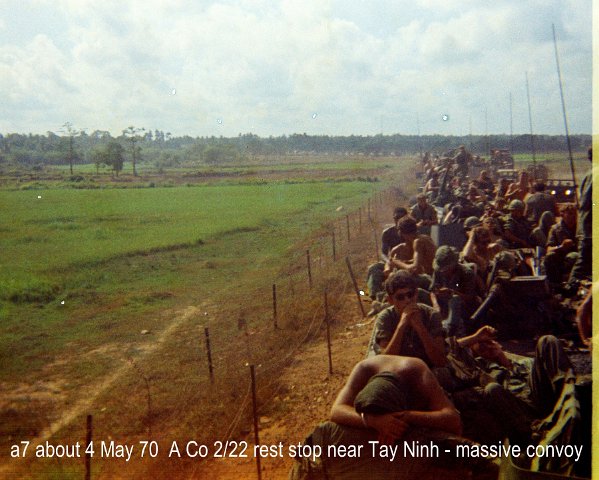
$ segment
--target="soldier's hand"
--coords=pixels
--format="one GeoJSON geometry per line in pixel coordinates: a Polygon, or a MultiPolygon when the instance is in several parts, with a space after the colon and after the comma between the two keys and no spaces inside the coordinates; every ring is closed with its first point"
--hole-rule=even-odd
{"type": "Polygon", "coordinates": [[[419,312],[419,308],[415,302],[412,302],[405,307],[402,313],[402,317],[404,316],[408,317],[408,318],[413,316],[414,314],[419,312]]]}
{"type": "Polygon", "coordinates": [[[485,325],[478,330],[475,334],[476,340],[478,342],[486,342],[490,341],[494,339],[497,332],[497,330],[489,325],[485,325]]]}
{"type": "Polygon", "coordinates": [[[367,415],[367,420],[368,426],[376,429],[379,433],[379,441],[384,444],[392,444],[395,440],[399,439],[404,435],[410,425],[400,417],[396,419],[395,412],[394,414],[372,415],[367,415]]]}

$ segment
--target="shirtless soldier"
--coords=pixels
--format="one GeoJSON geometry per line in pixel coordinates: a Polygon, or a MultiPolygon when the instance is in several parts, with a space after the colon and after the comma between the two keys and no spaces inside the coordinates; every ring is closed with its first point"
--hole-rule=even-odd
{"type": "Polygon", "coordinates": [[[390,444],[399,439],[412,427],[426,427],[460,435],[462,430],[460,415],[446,395],[433,374],[421,359],[391,355],[378,355],[361,361],[355,366],[346,383],[338,395],[331,409],[330,420],[339,424],[356,427],[373,428],[378,432],[380,443],[390,444]],[[363,412],[359,413],[354,405],[357,396],[376,375],[388,372],[393,375],[402,386],[399,393],[405,395],[406,409],[379,414],[363,412]]]}
{"type": "Polygon", "coordinates": [[[387,269],[404,269],[416,275],[426,274],[430,276],[433,272],[433,262],[436,250],[436,247],[430,235],[420,234],[416,233],[418,228],[416,222],[411,216],[405,216],[397,223],[397,228],[402,238],[403,242],[396,246],[390,251],[387,269]]]}

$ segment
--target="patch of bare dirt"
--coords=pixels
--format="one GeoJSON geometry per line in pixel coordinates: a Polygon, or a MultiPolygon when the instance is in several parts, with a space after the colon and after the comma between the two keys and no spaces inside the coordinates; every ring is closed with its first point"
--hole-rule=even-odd
{"type": "Polygon", "coordinates": [[[49,402],[62,401],[64,398],[64,382],[57,380],[40,380],[33,384],[21,383],[16,385],[12,384],[0,384],[0,411],[14,408],[16,404],[24,401],[49,402]]]}
{"type": "MultiPolygon", "coordinates": [[[[35,431],[35,435],[31,440],[30,447],[32,451],[38,445],[49,439],[57,432],[72,422],[78,417],[86,413],[95,400],[112,386],[115,382],[126,374],[133,366],[127,362],[96,384],[81,391],[79,398],[70,408],[66,408],[58,418],[54,420],[40,432],[35,431]]],[[[38,382],[29,386],[24,384],[19,388],[15,389],[11,386],[12,393],[10,397],[5,397],[14,401],[20,396],[27,395],[29,400],[48,400],[49,395],[55,395],[51,400],[56,401],[60,400],[59,396],[62,389],[60,383],[54,382],[38,382]]],[[[203,307],[189,306],[177,314],[171,323],[156,338],[154,342],[143,349],[142,355],[147,355],[161,348],[167,338],[171,335],[186,321],[195,315],[203,307]]],[[[14,471],[15,463],[8,458],[4,465],[0,465],[0,476],[10,473],[17,475],[14,471]]],[[[111,351],[111,345],[94,350],[96,354],[103,352],[107,353],[111,351]]]]}

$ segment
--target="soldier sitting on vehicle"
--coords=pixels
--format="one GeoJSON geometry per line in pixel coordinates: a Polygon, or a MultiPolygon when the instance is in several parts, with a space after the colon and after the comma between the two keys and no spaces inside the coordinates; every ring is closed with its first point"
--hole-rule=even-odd
{"type": "Polygon", "coordinates": [[[572,268],[578,257],[576,240],[577,210],[575,204],[567,204],[560,209],[561,218],[560,221],[552,226],[546,243],[547,253],[544,259],[545,272],[550,283],[559,284],[569,275],[572,268]]]}
{"type": "Polygon", "coordinates": [[[433,171],[430,180],[426,184],[424,188],[424,192],[432,202],[437,196],[439,192],[440,187],[439,176],[438,172],[433,171]]]}
{"type": "Polygon", "coordinates": [[[383,261],[377,262],[369,266],[367,274],[367,285],[370,296],[373,300],[383,295],[383,284],[385,277],[385,267],[390,251],[396,246],[402,242],[401,235],[397,227],[400,220],[407,215],[407,210],[402,207],[396,207],[393,213],[394,225],[390,225],[383,231],[382,238],[382,247],[381,256],[383,261]]]}
{"type": "Polygon", "coordinates": [[[406,216],[399,221],[397,227],[403,241],[391,250],[389,257],[387,268],[391,270],[396,269],[404,269],[415,275],[431,275],[433,271],[432,265],[436,249],[436,246],[430,236],[417,233],[417,223],[412,217],[406,216]]]}
{"type": "Polygon", "coordinates": [[[534,223],[538,222],[543,212],[548,211],[557,216],[557,204],[554,196],[545,192],[545,184],[541,181],[537,181],[534,185],[535,192],[528,196],[525,201],[525,216],[534,223]]]}
{"type": "Polygon", "coordinates": [[[497,476],[497,468],[488,462],[484,464],[468,459],[468,463],[458,460],[452,455],[446,455],[442,458],[425,455],[408,456],[400,453],[392,458],[381,454],[383,450],[396,449],[400,440],[412,445],[435,443],[435,447],[442,452],[466,441],[456,436],[461,434],[462,428],[460,416],[432,373],[420,359],[390,355],[381,355],[360,361],[353,369],[333,404],[330,415],[330,421],[318,425],[304,442],[304,446],[323,452],[317,456],[297,455],[289,476],[290,480],[317,480],[409,478],[459,480],[465,478],[481,479],[497,476]],[[336,451],[344,453],[335,456],[336,451]]]}
{"type": "Polygon", "coordinates": [[[487,281],[487,277],[490,272],[490,264],[496,254],[503,250],[502,245],[491,243],[491,234],[489,230],[483,226],[475,226],[469,234],[469,238],[461,253],[462,258],[467,262],[477,265],[477,273],[484,285],[487,281]]]}
{"type": "MultiPolygon", "coordinates": [[[[355,366],[346,383],[338,395],[331,410],[330,420],[343,425],[364,428],[371,428],[378,431],[379,442],[390,445],[402,438],[409,429],[416,427],[426,427],[460,435],[462,428],[459,414],[442,389],[433,374],[420,359],[390,355],[381,355],[363,360],[355,366]],[[387,409],[380,405],[370,410],[362,401],[369,393],[362,393],[371,381],[389,382],[396,391],[396,398],[404,398],[403,405],[396,405],[392,408],[387,409]]],[[[370,405],[373,402],[364,402],[370,405]]]]}
{"type": "Polygon", "coordinates": [[[456,165],[456,174],[462,178],[467,176],[470,164],[472,162],[472,158],[471,153],[467,152],[464,145],[460,145],[458,148],[458,153],[451,159],[456,165]]]}
{"type": "Polygon", "coordinates": [[[474,265],[459,263],[459,252],[453,247],[443,245],[437,249],[435,256],[433,277],[431,285],[431,290],[441,310],[442,318],[444,316],[443,325],[448,335],[462,335],[470,331],[472,327],[469,323],[469,319],[480,303],[478,295],[476,275],[474,265]]]}
{"type": "Polygon", "coordinates": [[[572,388],[576,378],[569,360],[555,336],[543,336],[538,340],[534,358],[507,356],[495,338],[496,330],[489,326],[484,326],[472,335],[460,338],[449,338],[449,368],[455,371],[462,382],[477,381],[484,389],[488,411],[494,415],[504,430],[504,434],[517,443],[529,443],[532,430],[532,420],[545,417],[556,407],[563,389],[568,382],[572,388]]]}
{"type": "Polygon", "coordinates": [[[494,191],[494,199],[496,208],[501,209],[505,203],[509,203],[506,196],[510,186],[510,182],[508,178],[501,178],[497,187],[494,191]]]}
{"type": "Polygon", "coordinates": [[[410,215],[416,220],[419,233],[430,235],[430,226],[438,224],[438,220],[436,211],[434,207],[428,203],[426,194],[422,193],[417,196],[417,203],[411,208],[410,215]]]}
{"type": "Polygon", "coordinates": [[[508,190],[505,195],[506,201],[510,201],[516,199],[523,202],[530,191],[529,178],[529,174],[524,170],[522,170],[519,175],[518,181],[513,183],[509,186],[508,190]]]}
{"type": "Polygon", "coordinates": [[[529,241],[532,247],[541,247],[544,255],[549,233],[551,229],[555,222],[555,218],[552,212],[548,211],[544,211],[539,220],[538,225],[532,231],[530,236],[529,241]]]}
{"type": "Polygon", "coordinates": [[[493,181],[486,170],[481,170],[481,171],[477,180],[479,188],[483,190],[486,193],[491,195],[494,190],[495,186],[493,181]]]}
{"type": "Polygon", "coordinates": [[[407,211],[404,207],[396,207],[393,212],[394,225],[390,225],[383,231],[381,245],[382,255],[383,259],[387,260],[390,250],[403,241],[398,230],[398,222],[409,213],[407,211]]]}
{"type": "Polygon", "coordinates": [[[510,212],[504,224],[504,238],[509,244],[511,248],[527,248],[531,247],[529,240],[532,229],[528,221],[524,215],[525,206],[521,200],[512,200],[510,203],[508,208],[510,212]]]}
{"type": "Polygon", "coordinates": [[[446,363],[443,340],[443,331],[438,313],[434,308],[418,302],[418,290],[415,276],[404,270],[400,270],[391,274],[385,283],[388,301],[390,305],[379,313],[376,319],[368,349],[368,356],[382,353],[407,356],[420,358],[431,367],[441,367],[446,363]]]}

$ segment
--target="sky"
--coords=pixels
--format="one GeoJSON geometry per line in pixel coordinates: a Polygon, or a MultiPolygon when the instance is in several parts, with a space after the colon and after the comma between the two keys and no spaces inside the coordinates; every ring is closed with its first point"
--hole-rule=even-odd
{"type": "Polygon", "coordinates": [[[130,125],[179,135],[232,137],[249,132],[263,137],[305,133],[312,135],[441,134],[447,135],[531,133],[526,85],[528,80],[532,126],[534,134],[565,134],[552,30],[554,24],[570,133],[592,133],[592,0],[219,0],[0,0],[0,133],[59,133],[65,121],[80,131],[108,130],[115,136],[130,125]]]}

